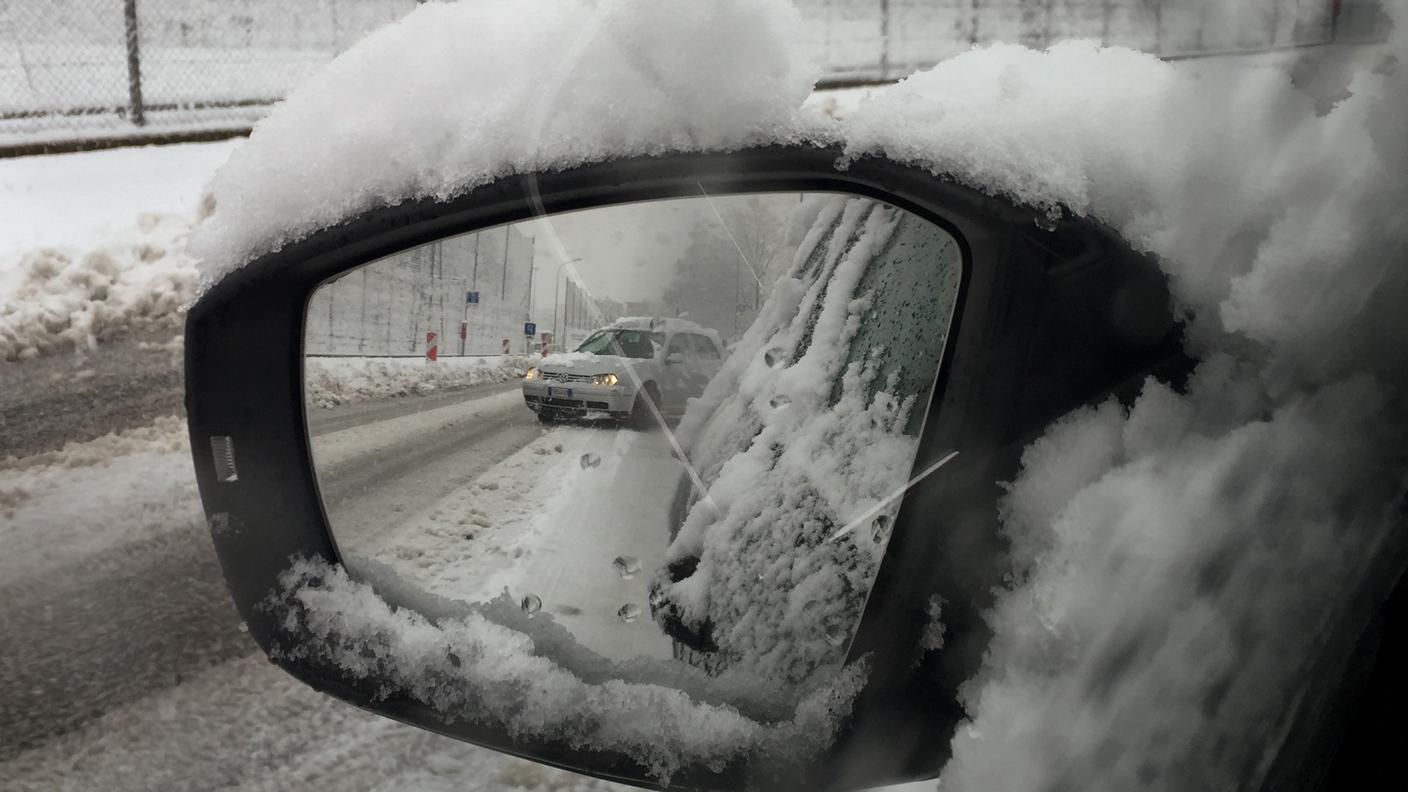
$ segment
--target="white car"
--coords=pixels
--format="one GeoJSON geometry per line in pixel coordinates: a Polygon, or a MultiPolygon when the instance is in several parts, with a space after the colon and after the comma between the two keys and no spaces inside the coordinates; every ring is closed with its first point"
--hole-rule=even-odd
{"type": "Polygon", "coordinates": [[[631,317],[620,319],[594,332],[573,352],[548,355],[526,373],[521,386],[526,403],[544,424],[566,419],[626,419],[638,426],[648,426],[652,420],[649,405],[652,401],[664,417],[681,416],[689,399],[699,395],[721,366],[724,351],[717,332],[687,320],[672,318],[631,317]]]}

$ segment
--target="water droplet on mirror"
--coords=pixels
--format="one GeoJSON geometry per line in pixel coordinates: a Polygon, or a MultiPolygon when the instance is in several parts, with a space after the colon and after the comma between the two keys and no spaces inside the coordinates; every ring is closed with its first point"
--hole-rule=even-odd
{"type": "Polygon", "coordinates": [[[791,404],[791,400],[788,396],[779,394],[771,398],[769,403],[772,408],[780,408],[791,404]]]}
{"type": "Polygon", "coordinates": [[[882,514],[875,517],[872,524],[872,539],[874,543],[879,544],[883,543],[889,538],[891,520],[889,516],[882,514]]]}
{"type": "Polygon", "coordinates": [[[542,609],[543,604],[541,598],[536,595],[530,594],[522,598],[520,605],[521,608],[527,615],[531,617],[542,609]]]}
{"type": "Polygon", "coordinates": [[[238,631],[242,633],[249,633],[249,628],[246,622],[241,621],[238,626],[238,631]]]}
{"type": "Polygon", "coordinates": [[[782,348],[774,347],[767,350],[764,355],[765,364],[770,367],[777,367],[783,363],[784,359],[784,353],[782,348]]]}
{"type": "Polygon", "coordinates": [[[843,632],[839,630],[828,630],[825,635],[826,642],[834,647],[841,647],[846,641],[848,636],[843,632]]]}
{"type": "Polygon", "coordinates": [[[631,580],[641,569],[641,565],[638,558],[631,556],[617,556],[612,563],[613,567],[621,578],[625,580],[631,580]]]}
{"type": "Polygon", "coordinates": [[[592,453],[582,454],[580,461],[581,469],[595,468],[601,464],[601,459],[599,455],[592,453]]]}
{"type": "Polygon", "coordinates": [[[637,605],[631,604],[626,604],[621,607],[617,613],[619,619],[625,623],[633,623],[641,614],[641,610],[637,605]]]}

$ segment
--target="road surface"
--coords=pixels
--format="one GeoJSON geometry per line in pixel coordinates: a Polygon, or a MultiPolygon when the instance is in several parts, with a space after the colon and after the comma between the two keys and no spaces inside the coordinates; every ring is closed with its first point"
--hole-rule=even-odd
{"type": "MultiPolygon", "coordinates": [[[[258,789],[271,782],[269,769],[249,764],[247,751],[286,752],[324,740],[329,751],[365,730],[368,738],[428,751],[427,741],[456,756],[478,751],[361,713],[305,690],[266,663],[241,628],[211,546],[184,445],[182,421],[155,451],[143,448],[80,455],[82,463],[54,456],[66,442],[81,451],[97,445],[92,437],[180,413],[180,376],[171,353],[139,349],[135,342],[89,362],[60,357],[0,366],[8,382],[30,382],[30,388],[0,391],[0,426],[6,429],[4,449],[21,452],[0,469],[0,537],[9,549],[0,571],[0,776],[6,789],[92,789],[206,788],[243,783],[263,773],[258,789]],[[42,382],[53,372],[63,373],[53,404],[91,403],[94,414],[64,421],[64,410],[45,403],[42,382]],[[189,750],[207,751],[198,759],[176,761],[176,755],[189,750]],[[154,738],[176,729],[181,739],[169,745],[154,738]],[[341,737],[321,731],[322,722],[341,724],[341,737]],[[263,700],[276,690],[280,703],[263,700]]],[[[355,461],[327,491],[351,504],[368,491],[416,493],[425,467],[463,461],[462,478],[500,462],[544,433],[509,383],[313,411],[314,436],[348,434],[423,412],[492,403],[494,408],[437,433],[428,444],[406,442],[355,461]]],[[[350,782],[351,768],[333,774],[350,782]]]]}

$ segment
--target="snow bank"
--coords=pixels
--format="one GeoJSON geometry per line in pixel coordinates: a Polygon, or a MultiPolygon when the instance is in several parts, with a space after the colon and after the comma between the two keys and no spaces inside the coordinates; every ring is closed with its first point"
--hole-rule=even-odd
{"type": "Polygon", "coordinates": [[[796,114],[820,71],[802,58],[801,16],[784,0],[659,0],[605,0],[591,5],[575,0],[489,0],[473,3],[427,4],[362,40],[293,92],[262,121],[209,184],[216,211],[192,242],[210,281],[250,259],[358,212],[416,197],[457,195],[511,172],[557,169],[621,154],[734,147],[800,136],[796,114]],[[466,46],[466,42],[492,42],[492,46],[466,46]]]}
{"type": "Polygon", "coordinates": [[[530,358],[519,356],[446,357],[432,363],[418,357],[310,357],[304,358],[305,397],[310,404],[325,408],[364,401],[414,395],[425,395],[464,388],[475,385],[507,381],[521,376],[530,358]]]}
{"type": "Polygon", "coordinates": [[[194,262],[185,252],[186,239],[191,229],[189,221],[174,215],[140,214],[133,229],[86,253],[45,247],[0,262],[0,360],[10,361],[66,350],[92,350],[102,341],[134,333],[181,333],[185,305],[194,297],[199,278],[194,262]]]}

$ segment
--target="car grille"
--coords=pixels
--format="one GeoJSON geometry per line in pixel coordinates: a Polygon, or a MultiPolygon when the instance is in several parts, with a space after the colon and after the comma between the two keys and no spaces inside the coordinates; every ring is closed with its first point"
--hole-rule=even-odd
{"type": "Polygon", "coordinates": [[[543,380],[565,382],[578,382],[587,383],[593,381],[593,375],[575,374],[556,372],[543,371],[541,374],[543,380]]]}
{"type": "Polygon", "coordinates": [[[583,410],[599,410],[604,411],[609,410],[609,404],[605,402],[557,398],[550,398],[526,395],[525,400],[530,403],[536,403],[552,407],[583,410]]]}

